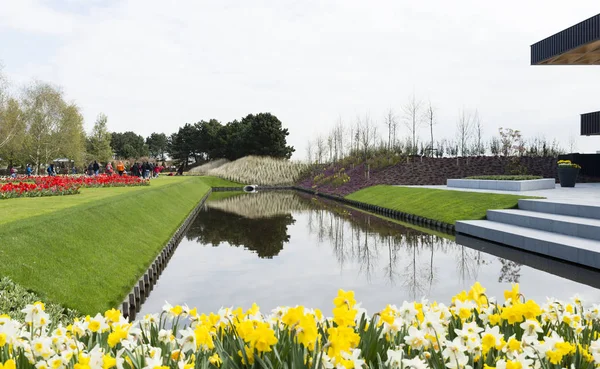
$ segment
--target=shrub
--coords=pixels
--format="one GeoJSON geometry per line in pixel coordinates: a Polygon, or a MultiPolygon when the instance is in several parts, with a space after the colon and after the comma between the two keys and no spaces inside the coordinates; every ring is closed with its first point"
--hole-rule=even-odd
{"type": "MultiPolygon", "coordinates": [[[[15,319],[21,320],[25,318],[25,314],[21,310],[25,305],[34,303],[41,300],[40,296],[27,290],[21,286],[15,283],[6,276],[0,280],[0,314],[6,314],[15,319]]],[[[49,315],[51,321],[56,323],[61,322],[67,324],[79,315],[75,310],[65,308],[57,304],[50,303],[45,306],[46,311],[49,315]]]]}

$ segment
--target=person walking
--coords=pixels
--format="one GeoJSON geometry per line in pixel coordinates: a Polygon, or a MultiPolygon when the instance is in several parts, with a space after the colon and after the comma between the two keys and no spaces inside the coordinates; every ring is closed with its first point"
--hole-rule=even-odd
{"type": "Polygon", "coordinates": [[[134,176],[140,177],[140,167],[138,163],[136,162],[135,162],[132,167],[132,172],[134,176]]]}
{"type": "Polygon", "coordinates": [[[120,177],[121,176],[122,176],[125,170],[125,167],[122,161],[119,161],[117,165],[117,171],[120,177]]]}
{"type": "Polygon", "coordinates": [[[96,162],[98,161],[94,161],[93,166],[93,171],[94,175],[98,176],[100,169],[100,165],[96,162]]]}
{"type": "Polygon", "coordinates": [[[106,165],[106,167],[105,171],[107,175],[112,176],[114,174],[114,170],[111,162],[108,162],[106,165]]]}
{"type": "Polygon", "coordinates": [[[32,169],[30,164],[28,162],[26,165],[26,174],[29,178],[32,174],[32,169]]]}
{"type": "Polygon", "coordinates": [[[150,170],[150,164],[148,162],[144,162],[143,167],[143,177],[144,179],[148,179],[149,178],[150,170]]]}
{"type": "Polygon", "coordinates": [[[13,166],[11,166],[9,170],[11,178],[15,179],[17,175],[17,171],[15,167],[13,166]]]}

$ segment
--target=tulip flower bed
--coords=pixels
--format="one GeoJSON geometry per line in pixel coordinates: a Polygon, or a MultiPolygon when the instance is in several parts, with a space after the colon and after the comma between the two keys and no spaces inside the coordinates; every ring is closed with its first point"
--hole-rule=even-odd
{"type": "Polygon", "coordinates": [[[96,176],[51,176],[35,177],[34,180],[37,184],[45,185],[58,183],[63,184],[69,184],[79,186],[85,188],[108,187],[120,187],[141,186],[145,186],[150,184],[149,180],[148,180],[135,176],[102,175],[96,176]]]}
{"type": "Polygon", "coordinates": [[[426,302],[405,302],[400,306],[389,305],[371,317],[356,302],[353,292],[340,290],[333,301],[333,317],[325,318],[319,310],[308,309],[302,306],[277,308],[268,314],[262,314],[255,304],[248,310],[225,308],[207,316],[185,306],[165,305],[163,312],[129,324],[116,309],[77,320],[66,326],[52,324],[41,302],[27,305],[22,311],[25,315],[24,321],[11,320],[8,316],[0,316],[0,360],[3,368],[48,368],[101,369],[120,368],[132,369],[245,368],[328,368],[356,369],[361,368],[496,368],[500,369],[523,368],[595,368],[600,361],[600,307],[585,308],[577,297],[571,303],[549,300],[541,305],[523,298],[516,285],[505,293],[505,301],[500,303],[485,295],[485,290],[477,282],[468,293],[464,291],[454,297],[450,305],[426,302]]]}
{"type": "Polygon", "coordinates": [[[35,197],[65,195],[78,194],[80,188],[117,187],[148,186],[151,183],[147,180],[134,176],[100,175],[91,177],[85,176],[41,176],[17,178],[16,179],[10,178],[5,179],[0,182],[0,199],[4,199],[22,197],[35,197]]]}
{"type": "Polygon", "coordinates": [[[78,194],[81,186],[76,184],[59,182],[55,183],[54,182],[40,183],[20,182],[10,181],[1,185],[0,186],[0,199],[6,199],[22,197],[35,197],[54,196],[78,194]]]}

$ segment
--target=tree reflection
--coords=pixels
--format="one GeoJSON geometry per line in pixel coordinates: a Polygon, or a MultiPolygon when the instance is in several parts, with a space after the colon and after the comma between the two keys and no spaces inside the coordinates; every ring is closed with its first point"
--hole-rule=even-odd
{"type": "Polygon", "coordinates": [[[278,215],[266,218],[247,218],[216,209],[202,210],[186,233],[187,240],[194,240],[200,243],[217,246],[221,243],[226,242],[237,247],[242,246],[255,252],[260,258],[271,258],[279,254],[285,243],[289,242],[288,226],[296,222],[291,214],[278,215]]]}
{"type": "MultiPolygon", "coordinates": [[[[391,285],[401,284],[413,298],[426,296],[437,280],[434,259],[434,253],[454,251],[457,247],[453,242],[436,235],[426,233],[390,220],[340,205],[332,201],[311,199],[315,208],[310,210],[308,231],[316,235],[318,242],[331,244],[341,270],[348,261],[358,263],[359,271],[369,281],[375,273],[382,271],[391,285]],[[420,254],[428,253],[427,261],[423,262],[420,254]],[[349,232],[349,236],[344,236],[349,232]]],[[[473,257],[468,251],[459,262],[465,264],[460,268],[467,268],[468,275],[473,268],[468,265],[473,257]]]]}
{"type": "MultiPolygon", "coordinates": [[[[291,212],[305,214],[307,230],[317,244],[327,245],[331,250],[341,271],[345,268],[355,268],[368,282],[375,276],[383,276],[390,285],[402,286],[414,300],[428,294],[439,279],[434,254],[447,254],[455,259],[457,278],[464,281],[477,279],[480,266],[488,263],[479,252],[457,245],[452,241],[438,235],[426,233],[407,225],[341,205],[335,202],[292,192],[267,193],[238,196],[207,203],[207,209],[200,213],[187,233],[187,237],[201,243],[216,246],[224,242],[252,250],[261,258],[271,258],[278,255],[290,238],[287,228],[296,222],[291,212]]],[[[519,275],[509,272],[507,267],[506,275],[519,275]]]]}
{"type": "Polygon", "coordinates": [[[521,264],[515,262],[507,259],[499,258],[498,259],[502,265],[499,278],[498,277],[498,282],[515,283],[519,283],[520,278],[521,264]]]}

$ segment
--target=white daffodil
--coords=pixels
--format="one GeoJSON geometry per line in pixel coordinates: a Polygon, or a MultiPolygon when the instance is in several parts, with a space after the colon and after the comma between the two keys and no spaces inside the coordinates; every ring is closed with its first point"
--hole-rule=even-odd
{"type": "Polygon", "coordinates": [[[589,351],[592,355],[596,364],[600,364],[600,339],[598,339],[591,342],[589,347],[589,351]]]}
{"type": "Polygon", "coordinates": [[[384,363],[388,366],[393,369],[401,368],[404,355],[404,352],[401,350],[393,350],[389,349],[387,350],[387,354],[388,360],[384,363]]]}
{"type": "Polygon", "coordinates": [[[97,315],[92,318],[91,317],[87,323],[87,330],[94,333],[99,333],[104,332],[110,329],[110,327],[107,322],[105,317],[102,315],[98,313],[97,315]]]}
{"type": "Polygon", "coordinates": [[[399,315],[401,316],[404,321],[408,322],[412,322],[416,317],[418,313],[417,309],[415,307],[414,303],[409,303],[406,300],[398,310],[399,315]]]}
{"type": "Polygon", "coordinates": [[[502,340],[504,336],[500,331],[499,326],[489,327],[491,326],[486,326],[485,330],[481,334],[481,340],[483,347],[488,349],[493,348],[497,348],[502,344],[502,340]]]}
{"type": "Polygon", "coordinates": [[[528,336],[536,336],[536,338],[539,333],[543,333],[543,330],[540,325],[538,321],[534,319],[527,319],[527,320],[521,323],[520,326],[524,331],[523,335],[528,336]]]}
{"type": "Polygon", "coordinates": [[[351,353],[345,352],[343,352],[342,355],[343,358],[352,362],[355,369],[359,369],[360,368],[365,364],[364,360],[360,358],[361,350],[359,349],[351,349],[351,353]]]}
{"type": "Polygon", "coordinates": [[[468,358],[465,354],[466,348],[461,342],[460,338],[458,337],[451,341],[447,342],[446,346],[442,352],[442,355],[446,361],[446,366],[451,369],[464,367],[468,362],[468,358]]]}
{"type": "Polygon", "coordinates": [[[426,338],[424,332],[420,330],[413,326],[408,328],[408,335],[404,337],[405,342],[414,350],[420,350],[429,347],[429,342],[426,338]]]}
{"type": "Polygon", "coordinates": [[[412,359],[403,359],[402,362],[404,366],[405,369],[425,369],[429,368],[426,362],[417,357],[416,357],[412,359]]]}
{"type": "Polygon", "coordinates": [[[185,353],[189,351],[195,351],[196,349],[196,340],[194,330],[190,328],[188,328],[184,330],[180,330],[181,338],[177,340],[181,348],[181,351],[185,353]]]}

